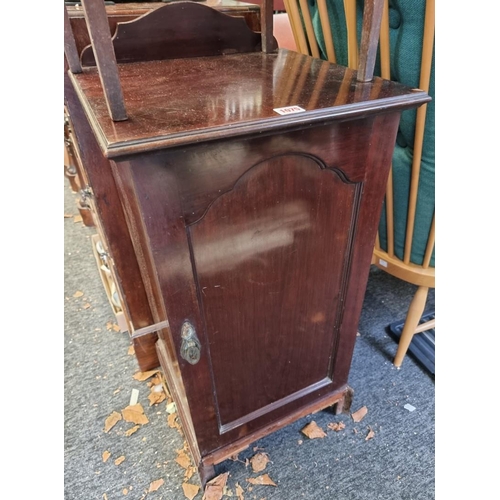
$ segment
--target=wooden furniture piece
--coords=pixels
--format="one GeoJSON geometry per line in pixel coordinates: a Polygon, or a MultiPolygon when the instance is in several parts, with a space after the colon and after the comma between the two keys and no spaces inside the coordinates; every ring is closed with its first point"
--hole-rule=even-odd
{"type": "MultiPolygon", "coordinates": [[[[145,371],[156,368],[160,365],[155,346],[157,335],[156,331],[141,330],[155,322],[147,297],[148,283],[143,281],[120,199],[109,161],[102,154],[94,136],[91,132],[85,115],[67,75],[68,65],[65,60],[65,175],[73,182],[72,187],[80,193],[77,208],[86,226],[95,226],[98,236],[93,243],[93,251],[99,253],[106,261],[107,272],[103,276],[102,261],[98,266],[109,300],[121,331],[129,332],[140,370],[145,371]],[[97,240],[101,248],[101,253],[96,250],[97,240]],[[114,297],[110,293],[113,288],[116,292],[114,297]]],[[[133,2],[105,6],[110,34],[114,33],[119,22],[128,22],[165,5],[161,2],[133,2]]],[[[244,19],[251,29],[260,30],[260,6],[232,0],[206,0],[201,3],[234,17],[244,19]]],[[[78,64],[83,50],[91,44],[82,5],[67,5],[65,12],[68,16],[69,28],[74,35],[78,64]]]]}
{"type": "MultiPolygon", "coordinates": [[[[402,114],[389,177],[380,224],[372,260],[374,265],[388,273],[417,287],[406,317],[394,361],[396,367],[400,367],[414,335],[435,328],[435,320],[422,321],[429,289],[435,287],[435,160],[434,143],[435,115],[434,92],[434,58],[435,0],[385,0],[380,35],[380,67],[376,70],[383,77],[425,90],[434,99],[428,104],[422,105],[418,110],[407,111],[402,114]]],[[[328,0],[312,5],[296,0],[285,0],[297,46],[300,52],[343,64],[355,69],[359,56],[359,42],[357,34],[361,31],[362,2],[351,0],[328,0]]]]}
{"type": "MultiPolygon", "coordinates": [[[[109,26],[111,34],[114,34],[118,23],[131,21],[147,13],[164,6],[164,2],[159,0],[155,1],[142,1],[119,3],[105,6],[109,26]]],[[[212,7],[228,15],[244,18],[250,29],[256,31],[260,31],[260,9],[259,5],[252,2],[246,2],[234,0],[201,0],[199,3],[212,7]]],[[[75,39],[78,53],[81,53],[83,49],[91,43],[81,3],[77,3],[73,5],[67,5],[67,11],[71,26],[75,39]]]]}
{"type": "MultiPolygon", "coordinates": [[[[93,144],[92,153],[109,163],[115,180],[154,320],[149,329],[158,331],[157,351],[176,404],[185,434],[203,484],[214,474],[214,466],[261,437],[305,415],[333,405],[337,412],[348,411],[352,394],[348,377],[388,172],[401,112],[430,100],[424,91],[372,76],[380,2],[368,3],[360,69],[356,71],[284,49],[277,50],[272,33],[272,1],[264,2],[261,34],[251,31],[238,20],[193,2],[172,3],[118,28],[113,42],[109,36],[103,5],[97,0],[83,1],[97,66],[81,67],[67,31],[68,77],[87,120],[85,144],[93,144]]],[[[90,65],[93,58],[81,56],[90,65]]]]}

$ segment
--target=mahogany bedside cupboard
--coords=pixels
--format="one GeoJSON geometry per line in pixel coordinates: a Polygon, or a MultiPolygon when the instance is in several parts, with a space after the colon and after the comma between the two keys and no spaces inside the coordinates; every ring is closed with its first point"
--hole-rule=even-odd
{"type": "MultiPolygon", "coordinates": [[[[364,82],[360,72],[273,46],[269,29],[270,1],[264,4],[262,51],[259,38],[238,21],[195,2],[171,3],[119,28],[113,46],[126,114],[112,119],[114,97],[104,92],[98,64],[68,74],[102,155],[109,160],[155,323],[148,328],[158,330],[157,348],[161,365],[176,402],[185,435],[203,483],[214,475],[214,465],[232,456],[252,442],[301,417],[331,405],[347,410],[351,396],[348,377],[400,113],[430,100],[425,92],[371,76],[364,82]],[[152,33],[153,27],[168,25],[170,39],[162,45],[152,33]],[[141,48],[141,32],[147,35],[145,45],[141,48]]],[[[102,69],[113,69],[111,55],[102,69]]]]}

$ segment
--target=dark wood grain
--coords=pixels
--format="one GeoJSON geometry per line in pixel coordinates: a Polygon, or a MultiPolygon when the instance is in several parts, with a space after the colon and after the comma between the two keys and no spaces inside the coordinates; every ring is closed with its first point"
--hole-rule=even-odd
{"type": "Polygon", "coordinates": [[[274,38],[273,34],[274,30],[274,20],[273,16],[274,12],[274,4],[273,0],[262,0],[261,4],[262,14],[261,18],[262,24],[262,30],[261,34],[262,40],[262,48],[263,52],[267,53],[271,53],[277,49],[277,45],[274,38]]]}
{"type": "Polygon", "coordinates": [[[80,63],[78,50],[76,44],[75,38],[72,30],[69,18],[67,11],[66,6],[64,6],[64,50],[65,54],[70,70],[74,73],[82,72],[81,63],[80,63]]]}
{"type": "Polygon", "coordinates": [[[185,223],[189,225],[200,219],[215,199],[231,189],[242,175],[261,160],[260,148],[264,146],[270,158],[285,154],[301,154],[307,146],[307,153],[326,160],[329,165],[341,170],[350,182],[358,182],[364,179],[364,159],[359,152],[359,144],[370,140],[371,129],[364,126],[358,121],[352,121],[347,126],[337,127],[310,127],[288,133],[285,141],[274,138],[270,140],[260,138],[219,141],[198,145],[193,145],[169,150],[168,155],[162,154],[150,155],[150,161],[163,165],[175,174],[185,223]]]}
{"type": "Polygon", "coordinates": [[[371,81],[373,77],[379,39],[382,16],[384,5],[384,0],[367,0],[364,5],[363,22],[358,72],[358,81],[365,82],[371,81]]]}
{"type": "Polygon", "coordinates": [[[130,120],[116,124],[110,118],[95,67],[84,69],[83,73],[72,76],[83,104],[96,126],[95,130],[102,148],[109,157],[122,156],[127,153],[136,153],[230,136],[233,137],[301,127],[305,124],[318,123],[332,118],[347,119],[379,113],[381,108],[388,111],[428,102],[429,98],[425,92],[378,78],[368,83],[356,82],[357,72],[281,48],[276,54],[252,53],[219,57],[206,57],[124,64],[120,65],[120,75],[130,120]],[[305,112],[281,116],[273,109],[293,105],[301,106],[305,112]],[[144,85],[143,78],[147,78],[148,84],[144,85]]]}
{"type": "MultiPolygon", "coordinates": [[[[249,29],[244,19],[227,15],[208,6],[192,2],[176,2],[171,4],[165,4],[160,8],[153,10],[131,22],[118,23],[113,39],[114,52],[118,62],[123,63],[192,57],[208,56],[261,51],[261,35],[249,29]]],[[[83,66],[92,66],[96,64],[92,47],[88,46],[83,51],[81,57],[83,66]]]]}
{"type": "Polygon", "coordinates": [[[96,61],[96,64],[99,69],[99,77],[109,115],[113,121],[122,121],[127,119],[127,114],[116,59],[111,40],[104,3],[99,0],[82,0],[85,16],[96,61]]]}
{"type": "MultiPolygon", "coordinates": [[[[203,0],[198,3],[212,7],[219,11],[234,17],[239,17],[243,18],[251,30],[259,33],[261,28],[260,17],[260,6],[255,4],[233,0],[203,0]]],[[[105,6],[111,35],[115,33],[116,27],[119,22],[125,22],[133,20],[151,11],[159,8],[163,6],[163,2],[158,1],[156,2],[132,2],[120,3],[105,6]]],[[[83,9],[80,5],[66,7],[79,55],[85,47],[90,44],[90,38],[84,16],[83,9]]]]}
{"type": "Polygon", "coordinates": [[[288,154],[266,160],[253,167],[240,178],[232,190],[216,199],[202,218],[188,227],[203,323],[208,341],[219,425],[223,433],[304,395],[332,382],[330,360],[337,342],[336,321],[345,295],[346,277],[342,270],[349,266],[350,241],[356,228],[356,215],[360,186],[349,183],[314,158],[306,155],[288,154]]]}

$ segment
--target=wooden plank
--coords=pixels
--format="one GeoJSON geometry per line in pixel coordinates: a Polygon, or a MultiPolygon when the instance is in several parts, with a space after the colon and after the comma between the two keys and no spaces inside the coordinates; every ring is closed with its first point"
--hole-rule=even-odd
{"type": "Polygon", "coordinates": [[[357,80],[361,82],[368,82],[373,79],[374,69],[377,52],[384,4],[384,0],[372,0],[365,3],[363,18],[363,23],[360,53],[360,57],[357,80]]]}
{"type": "Polygon", "coordinates": [[[103,89],[109,113],[113,121],[122,121],[127,120],[127,116],[118,69],[110,34],[104,2],[101,0],[82,0],[82,4],[95,56],[101,82],[103,89]]]}
{"type": "MultiPolygon", "coordinates": [[[[112,42],[114,56],[118,64],[159,60],[221,55],[236,53],[261,52],[261,34],[252,31],[242,17],[233,17],[207,6],[192,2],[168,3],[130,22],[117,24],[112,42]],[[200,25],[205,28],[200,31],[200,25]]],[[[91,45],[82,50],[81,61],[83,68],[97,64],[91,45]]]]}
{"type": "Polygon", "coordinates": [[[274,42],[273,29],[273,17],[274,11],[273,0],[263,0],[261,7],[261,23],[262,51],[266,53],[270,53],[275,51],[277,47],[274,42]]]}
{"type": "Polygon", "coordinates": [[[64,7],[64,50],[65,54],[70,70],[74,73],[81,73],[82,71],[75,40],[72,29],[70,23],[68,13],[65,5],[64,7]]]}

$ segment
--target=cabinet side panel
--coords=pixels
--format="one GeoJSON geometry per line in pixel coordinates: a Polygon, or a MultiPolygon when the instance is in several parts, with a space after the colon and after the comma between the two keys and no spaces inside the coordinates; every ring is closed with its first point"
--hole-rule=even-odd
{"type": "MultiPolygon", "coordinates": [[[[118,189],[113,175],[110,161],[102,154],[89,122],[71,84],[65,74],[64,82],[65,99],[70,115],[80,154],[82,170],[82,177],[91,189],[92,193],[91,201],[96,227],[112,261],[112,267],[115,274],[114,279],[123,299],[123,306],[127,317],[135,329],[150,326],[154,321],[150,305],[124,212],[118,189]]],[[[139,366],[144,371],[157,367],[159,363],[154,344],[158,336],[154,333],[133,341],[139,366]]]]}

